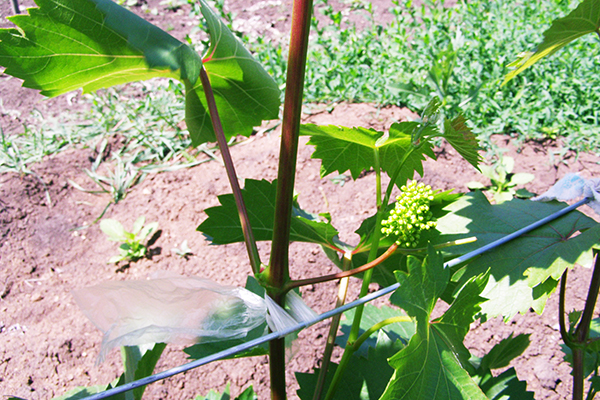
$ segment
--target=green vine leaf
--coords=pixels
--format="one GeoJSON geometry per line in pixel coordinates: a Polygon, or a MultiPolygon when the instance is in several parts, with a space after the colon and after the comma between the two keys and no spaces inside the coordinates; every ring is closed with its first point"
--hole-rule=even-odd
{"type": "Polygon", "coordinates": [[[503,85],[528,68],[543,58],[553,54],[571,42],[589,33],[599,32],[600,24],[600,0],[585,0],[580,3],[578,7],[572,11],[565,17],[554,20],[550,28],[543,33],[544,39],[535,52],[527,52],[508,66],[516,69],[507,74],[503,82],[503,85]]]}
{"type": "Polygon", "coordinates": [[[80,88],[87,92],[114,85],[161,76],[197,80],[202,60],[195,51],[158,28],[109,0],[37,0],[38,8],[28,9],[29,15],[17,15],[9,18],[18,28],[0,29],[0,64],[6,67],[5,73],[24,80],[24,86],[40,90],[43,95],[54,96],[80,88]]]}
{"type": "MultiPolygon", "coordinates": [[[[279,118],[280,91],[275,81],[249,53],[238,39],[204,1],[200,0],[202,13],[206,21],[211,40],[211,44],[203,59],[204,66],[209,77],[225,135],[227,139],[237,135],[249,136],[254,126],[260,125],[262,121],[279,118]]],[[[186,90],[186,123],[192,135],[193,146],[216,140],[209,115],[203,87],[199,82],[185,80],[186,90]]]]}
{"type": "Polygon", "coordinates": [[[0,65],[6,67],[5,73],[23,79],[25,87],[41,90],[42,95],[55,96],[80,88],[87,92],[119,84],[159,77],[173,78],[183,81],[186,87],[186,120],[194,145],[215,140],[203,90],[198,78],[203,61],[211,82],[224,129],[228,138],[240,134],[248,136],[262,120],[278,118],[280,92],[275,82],[253,58],[204,1],[200,0],[212,42],[204,61],[196,51],[167,33],[110,0],[37,0],[38,8],[29,9],[29,15],[18,15],[9,18],[18,28],[0,29],[0,65]]]}
{"type": "Polygon", "coordinates": [[[478,141],[475,135],[466,125],[466,119],[462,116],[457,116],[453,121],[445,120],[444,123],[444,137],[459,154],[472,165],[477,168],[482,159],[478,151],[479,147],[478,141]]]}
{"type": "Polygon", "coordinates": [[[489,399],[496,400],[508,399],[515,400],[534,400],[534,393],[526,391],[527,383],[519,380],[513,367],[498,375],[493,374],[491,370],[507,367],[511,360],[521,355],[530,343],[529,338],[530,334],[521,334],[513,337],[512,332],[510,336],[494,346],[483,358],[471,357],[470,361],[476,368],[475,374],[471,374],[474,378],[479,380],[478,384],[489,399]]]}
{"type": "Polygon", "coordinates": [[[316,146],[311,158],[322,160],[321,177],[324,177],[336,171],[343,173],[349,170],[353,179],[357,179],[362,172],[373,167],[375,158],[374,153],[378,139],[383,136],[383,133],[370,129],[366,129],[361,127],[351,128],[330,125],[328,126],[320,126],[312,124],[306,124],[301,126],[301,135],[311,136],[307,144],[316,146]]]}
{"type": "Polygon", "coordinates": [[[443,257],[429,246],[428,256],[423,263],[410,256],[408,262],[408,273],[400,271],[395,273],[401,287],[391,296],[392,303],[402,308],[417,321],[417,330],[407,346],[388,361],[395,371],[381,400],[400,399],[435,399],[488,399],[468,372],[474,369],[469,363],[470,354],[464,346],[463,341],[475,314],[479,312],[479,306],[485,299],[479,295],[487,283],[488,274],[473,278],[464,287],[446,312],[438,319],[430,321],[431,313],[437,301],[447,287],[450,273],[443,265],[443,257]]]}
{"type": "Polygon", "coordinates": [[[415,172],[423,177],[423,161],[425,161],[425,155],[434,160],[436,159],[431,141],[425,139],[416,144],[413,141],[413,137],[417,131],[421,138],[438,135],[439,133],[436,125],[425,122],[421,123],[413,122],[403,122],[394,124],[390,127],[389,136],[383,143],[379,145],[381,167],[391,178],[400,166],[402,160],[408,152],[409,154],[404,163],[400,174],[395,182],[397,186],[403,186],[409,179],[413,179],[415,172]]]}
{"type": "Polygon", "coordinates": [[[349,170],[354,180],[358,178],[361,172],[373,168],[376,163],[376,152],[379,151],[381,168],[390,176],[394,174],[400,163],[408,151],[412,151],[405,162],[402,172],[397,180],[396,184],[401,185],[414,176],[414,171],[423,176],[423,170],[422,163],[427,155],[434,160],[435,158],[431,143],[424,141],[417,146],[413,146],[412,135],[415,131],[423,129],[429,133],[437,132],[434,125],[421,124],[416,122],[403,122],[392,125],[387,135],[372,129],[339,127],[340,126],[319,126],[311,124],[301,126],[301,134],[311,136],[308,144],[316,146],[312,158],[322,160],[321,175],[323,177],[335,171],[343,173],[349,170]]]}
{"type": "MultiPolygon", "coordinates": [[[[276,181],[270,182],[263,180],[255,180],[247,179],[242,193],[256,241],[272,241],[276,192],[276,181]]],[[[197,229],[205,234],[213,244],[226,244],[244,241],[239,218],[234,198],[232,194],[217,196],[221,205],[204,210],[208,217],[197,229]]],[[[315,243],[336,249],[338,245],[337,238],[338,232],[330,223],[322,221],[301,209],[296,201],[293,207],[293,217],[291,223],[290,241],[315,243]]]]}
{"type": "MultiPolygon", "coordinates": [[[[593,258],[593,250],[600,241],[600,225],[576,210],[510,242],[483,254],[478,258],[457,270],[452,280],[458,282],[457,289],[471,278],[485,272],[490,269],[491,275],[483,296],[490,299],[482,305],[482,313],[490,317],[501,315],[508,319],[512,318],[516,313],[525,312],[532,308],[539,313],[543,310],[546,300],[555,289],[558,281],[565,270],[577,263],[584,266],[591,265],[593,258]]],[[[463,196],[445,209],[450,212],[438,220],[437,229],[444,234],[435,240],[445,241],[472,236],[477,237],[477,241],[467,245],[446,248],[447,253],[463,254],[499,239],[547,216],[565,207],[565,204],[556,202],[546,203],[516,199],[496,205],[491,205],[480,191],[463,196]]]]}

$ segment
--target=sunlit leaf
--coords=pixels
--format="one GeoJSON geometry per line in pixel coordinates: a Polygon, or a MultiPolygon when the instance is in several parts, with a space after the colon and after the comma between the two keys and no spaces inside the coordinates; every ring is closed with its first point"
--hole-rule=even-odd
{"type": "Polygon", "coordinates": [[[307,144],[315,146],[315,150],[312,155],[312,158],[322,160],[321,177],[323,177],[338,170],[340,174],[350,170],[352,178],[357,179],[360,173],[373,167],[375,158],[374,153],[377,141],[384,133],[370,129],[366,129],[361,127],[351,128],[330,125],[328,126],[321,126],[310,124],[301,125],[301,134],[311,136],[307,144]]]}
{"type": "MultiPolygon", "coordinates": [[[[593,249],[600,241],[600,225],[576,210],[568,214],[493,250],[488,251],[456,272],[452,280],[459,282],[458,288],[472,277],[480,275],[490,269],[491,277],[482,295],[490,300],[482,305],[482,312],[490,317],[501,315],[508,319],[520,312],[525,312],[532,307],[538,312],[542,311],[546,300],[552,292],[565,269],[570,268],[576,263],[586,266],[591,264],[593,257],[593,249]]],[[[545,203],[516,199],[496,205],[491,205],[482,193],[474,192],[462,197],[447,207],[448,214],[438,220],[437,229],[443,234],[437,240],[444,241],[473,236],[477,238],[477,242],[457,247],[448,247],[445,251],[456,254],[464,254],[501,238],[564,208],[566,204],[555,202],[545,203]]]]}
{"type": "Polygon", "coordinates": [[[0,29],[0,65],[6,67],[6,73],[24,80],[24,86],[40,90],[43,95],[54,96],[81,88],[86,92],[119,84],[159,77],[175,78],[183,81],[186,87],[186,119],[194,146],[215,139],[212,124],[206,110],[206,101],[199,77],[203,62],[209,76],[223,127],[227,138],[240,134],[248,136],[264,119],[278,118],[280,99],[279,87],[207,5],[204,0],[200,1],[211,39],[211,45],[204,60],[189,46],[110,0],[37,0],[38,8],[29,9],[29,15],[19,15],[9,18],[18,28],[0,29]]]}
{"type": "Polygon", "coordinates": [[[578,7],[565,17],[554,20],[550,28],[544,32],[544,39],[535,52],[529,52],[525,53],[517,60],[510,65],[516,69],[506,75],[503,84],[505,84],[523,71],[543,58],[553,54],[571,42],[587,34],[597,32],[600,27],[600,0],[585,0],[580,3],[578,7]]]}
{"type": "MultiPolygon", "coordinates": [[[[413,146],[411,134],[425,125],[416,122],[403,122],[391,125],[388,136],[371,129],[357,128],[350,128],[335,126],[320,126],[309,124],[301,126],[301,134],[311,136],[308,144],[316,146],[312,158],[322,160],[321,177],[336,171],[343,173],[349,170],[354,180],[358,178],[361,172],[372,169],[376,164],[375,151],[379,151],[380,166],[389,176],[393,175],[403,159],[409,153],[402,167],[402,172],[397,180],[397,184],[403,184],[409,179],[413,178],[415,172],[422,176],[423,172],[422,164],[426,155],[435,160],[435,155],[429,142],[425,141],[417,146],[413,146]]],[[[437,132],[435,127],[426,125],[427,132],[437,132]]]]}
{"type": "MultiPolygon", "coordinates": [[[[280,91],[276,83],[244,47],[238,39],[204,1],[200,0],[202,14],[206,20],[211,42],[203,60],[212,88],[224,131],[227,139],[237,135],[249,136],[254,126],[260,125],[263,120],[279,118],[280,91]]],[[[216,140],[208,112],[204,91],[199,81],[184,81],[186,85],[186,122],[192,134],[192,141],[194,145],[216,140]]]]}
{"type": "Polygon", "coordinates": [[[17,15],[9,18],[19,28],[0,29],[0,64],[6,67],[5,73],[23,79],[25,87],[39,89],[45,96],[54,96],[80,88],[87,92],[102,88],[133,81],[143,80],[159,76],[197,80],[201,59],[192,49],[153,25],[109,0],[37,0],[38,8],[31,8],[28,15],[17,15]]]}

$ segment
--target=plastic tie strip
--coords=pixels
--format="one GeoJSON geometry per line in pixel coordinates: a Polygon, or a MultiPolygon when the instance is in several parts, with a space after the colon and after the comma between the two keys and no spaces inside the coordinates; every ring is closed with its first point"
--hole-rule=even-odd
{"type": "Polygon", "coordinates": [[[194,344],[200,342],[204,343],[245,337],[249,331],[267,322],[272,331],[283,330],[298,323],[314,318],[317,314],[305,304],[297,293],[289,292],[286,298],[288,313],[267,296],[263,298],[243,288],[223,286],[206,279],[171,275],[163,278],[144,280],[108,281],[95,286],[72,291],[77,304],[97,328],[104,333],[97,364],[102,362],[110,350],[116,347],[141,345],[158,343],[194,344]]]}
{"type": "Polygon", "coordinates": [[[574,173],[569,173],[557,182],[546,192],[539,196],[532,198],[533,201],[541,201],[545,202],[554,200],[563,201],[569,201],[574,200],[582,196],[587,199],[589,199],[588,204],[596,213],[600,215],[600,178],[594,178],[586,180],[574,173]]]}

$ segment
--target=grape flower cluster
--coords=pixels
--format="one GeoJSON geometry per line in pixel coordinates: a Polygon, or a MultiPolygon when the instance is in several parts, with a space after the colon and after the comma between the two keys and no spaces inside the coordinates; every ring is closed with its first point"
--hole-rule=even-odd
{"type": "Polygon", "coordinates": [[[382,233],[386,236],[393,235],[398,237],[396,244],[405,247],[416,247],[419,241],[422,231],[436,227],[436,223],[430,210],[429,204],[434,198],[434,192],[430,186],[413,181],[401,187],[401,194],[396,198],[395,208],[391,211],[389,216],[386,220],[382,221],[382,233]]]}

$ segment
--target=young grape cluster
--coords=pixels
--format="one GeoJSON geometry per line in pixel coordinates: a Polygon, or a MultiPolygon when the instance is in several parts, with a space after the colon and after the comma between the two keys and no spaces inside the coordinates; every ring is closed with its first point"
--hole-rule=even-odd
{"type": "Polygon", "coordinates": [[[398,236],[396,243],[400,246],[409,247],[416,247],[419,241],[422,230],[428,230],[436,226],[429,204],[434,199],[434,193],[431,187],[427,185],[413,181],[401,187],[401,193],[397,198],[394,209],[390,211],[390,217],[382,222],[382,233],[387,236],[391,235],[398,236]]]}

